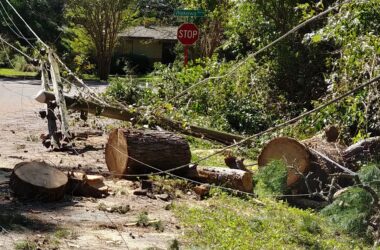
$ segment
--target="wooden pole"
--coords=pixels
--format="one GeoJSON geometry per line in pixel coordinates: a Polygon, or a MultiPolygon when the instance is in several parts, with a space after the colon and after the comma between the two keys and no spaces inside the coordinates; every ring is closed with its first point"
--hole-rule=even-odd
{"type": "MultiPolygon", "coordinates": [[[[241,136],[196,126],[184,126],[184,123],[177,121],[175,121],[159,115],[154,115],[154,117],[156,124],[165,128],[173,130],[184,134],[189,135],[200,138],[208,139],[222,143],[226,145],[229,145],[242,140],[246,138],[241,136]]],[[[72,110],[81,111],[85,111],[89,113],[114,119],[133,122],[135,120],[139,120],[138,117],[142,117],[142,114],[137,111],[135,112],[128,111],[128,110],[110,107],[101,107],[100,105],[90,102],[78,101],[71,97],[65,96],[65,100],[67,104],[67,108],[72,110]]],[[[40,91],[35,98],[35,100],[41,103],[47,103],[50,101],[55,100],[55,96],[50,92],[44,91],[40,91]]],[[[251,141],[247,141],[246,144],[251,143],[251,141]]]]}
{"type": "Polygon", "coordinates": [[[41,86],[43,90],[48,91],[49,91],[49,78],[48,73],[45,67],[45,64],[42,60],[40,64],[41,78],[41,86]]]}
{"type": "Polygon", "coordinates": [[[63,92],[63,84],[60,75],[59,71],[59,67],[56,61],[52,51],[50,50],[48,55],[50,66],[51,77],[53,85],[54,93],[57,105],[59,109],[59,111],[61,118],[61,129],[64,139],[70,139],[71,137],[69,133],[69,129],[67,116],[67,110],[66,103],[63,92]]]}

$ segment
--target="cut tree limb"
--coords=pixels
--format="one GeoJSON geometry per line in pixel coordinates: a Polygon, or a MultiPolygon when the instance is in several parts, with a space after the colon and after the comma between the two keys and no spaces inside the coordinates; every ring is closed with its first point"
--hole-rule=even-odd
{"type": "Polygon", "coordinates": [[[236,169],[232,169],[220,167],[206,167],[197,166],[190,168],[186,174],[186,177],[200,182],[212,184],[244,192],[253,193],[253,177],[252,173],[241,170],[236,169]]]}

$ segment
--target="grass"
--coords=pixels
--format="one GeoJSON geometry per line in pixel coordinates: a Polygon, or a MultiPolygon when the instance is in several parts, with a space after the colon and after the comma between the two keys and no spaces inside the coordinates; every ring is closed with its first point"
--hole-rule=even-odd
{"type": "Polygon", "coordinates": [[[33,77],[37,76],[37,72],[26,72],[18,71],[14,69],[4,68],[0,68],[0,76],[5,77],[13,78],[20,77],[33,77]]]}
{"type": "Polygon", "coordinates": [[[176,205],[174,209],[176,216],[179,218],[186,229],[184,242],[188,248],[201,249],[362,249],[371,248],[364,241],[352,238],[347,235],[337,231],[331,224],[319,215],[307,210],[302,210],[290,207],[284,203],[271,200],[265,200],[265,206],[257,205],[254,201],[241,199],[236,197],[229,196],[223,193],[218,192],[203,206],[192,206],[188,204],[176,205]]]}
{"type": "Polygon", "coordinates": [[[31,242],[27,240],[22,240],[24,241],[20,241],[16,242],[15,246],[15,250],[36,250],[38,245],[33,242],[31,242]]]}

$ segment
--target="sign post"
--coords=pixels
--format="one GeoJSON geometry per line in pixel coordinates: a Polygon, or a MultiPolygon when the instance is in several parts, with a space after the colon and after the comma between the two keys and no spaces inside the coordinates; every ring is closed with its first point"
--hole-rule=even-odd
{"type": "Polygon", "coordinates": [[[199,33],[200,33],[198,28],[195,24],[191,23],[183,23],[178,29],[177,34],[177,38],[184,46],[184,62],[185,66],[187,65],[188,61],[188,47],[194,44],[199,38],[199,33]]]}

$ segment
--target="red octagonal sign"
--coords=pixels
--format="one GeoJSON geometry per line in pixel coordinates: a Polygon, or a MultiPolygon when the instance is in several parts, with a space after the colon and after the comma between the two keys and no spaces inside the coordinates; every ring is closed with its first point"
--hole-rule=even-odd
{"type": "Polygon", "coordinates": [[[199,30],[197,26],[195,24],[191,23],[184,23],[178,28],[177,35],[178,40],[184,45],[189,46],[189,45],[193,45],[199,38],[199,30]]]}

